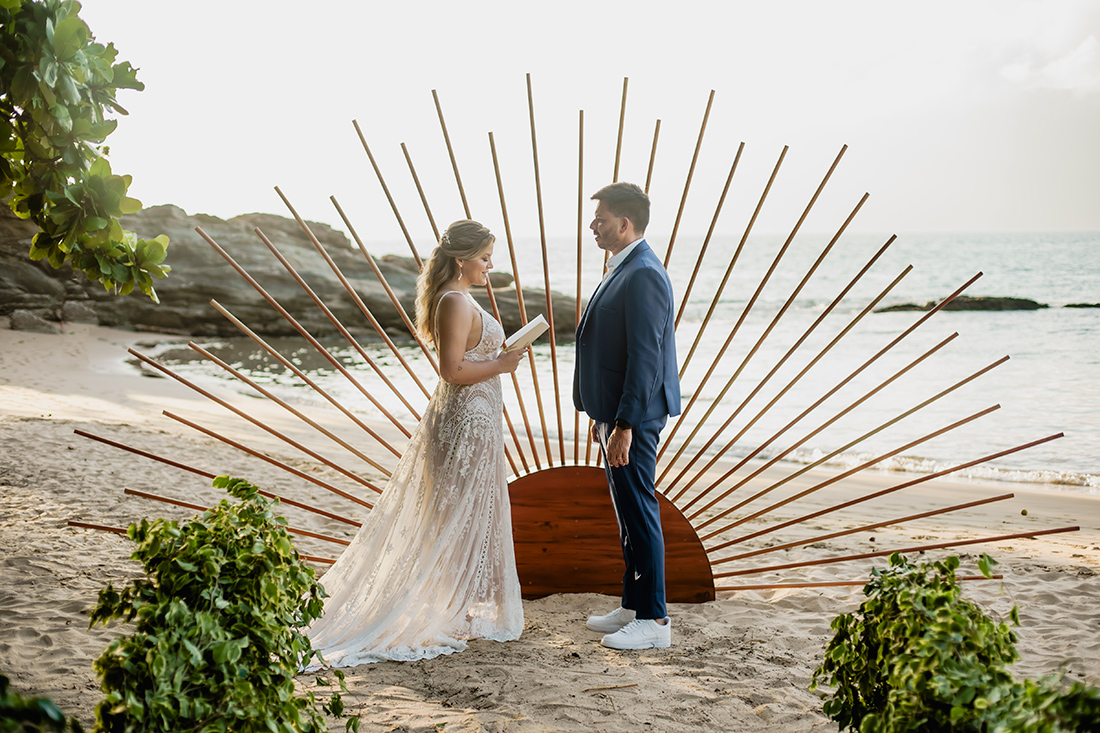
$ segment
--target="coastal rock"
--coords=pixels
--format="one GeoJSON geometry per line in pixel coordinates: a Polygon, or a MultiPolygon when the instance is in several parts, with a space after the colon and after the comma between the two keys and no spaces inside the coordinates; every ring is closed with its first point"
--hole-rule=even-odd
{"type": "Polygon", "coordinates": [[[57,324],[43,318],[41,314],[23,310],[15,310],[10,315],[10,328],[13,330],[44,333],[60,333],[60,328],[57,324]]]}
{"type": "MultiPolygon", "coordinates": [[[[960,296],[944,306],[943,310],[952,311],[1000,311],[1035,310],[1047,308],[1048,306],[1030,299],[993,296],[960,296]]],[[[917,311],[925,312],[931,310],[941,301],[929,301],[923,305],[913,303],[894,305],[876,309],[875,313],[892,312],[917,311]]]]}
{"type": "Polygon", "coordinates": [[[1092,308],[1100,308],[1100,303],[1071,303],[1064,306],[1064,307],[1069,308],[1085,309],[1092,308]]]}
{"type": "MultiPolygon", "coordinates": [[[[65,305],[77,300],[81,307],[68,310],[106,326],[131,330],[213,337],[241,336],[241,332],[209,303],[215,300],[261,336],[294,336],[298,331],[194,230],[198,226],[263,287],[264,291],[315,337],[338,333],[338,328],[255,232],[258,228],[339,322],[358,338],[369,340],[379,337],[357,303],[295,220],[267,214],[248,214],[225,220],[202,214],[190,215],[174,205],[153,206],[121,220],[123,227],[147,239],[165,233],[170,239],[167,263],[173,268],[168,278],[154,282],[160,305],[137,293],[120,298],[67,267],[58,270],[26,258],[35,226],[16,218],[5,207],[0,215],[0,317],[16,310],[36,310],[49,320],[65,320],[65,305]]],[[[407,334],[404,320],[366,259],[343,234],[324,224],[308,222],[310,230],[382,328],[395,335],[407,334]]],[[[411,318],[415,308],[416,263],[412,258],[390,255],[374,260],[396,298],[411,318]]],[[[493,283],[504,329],[510,333],[521,326],[516,294],[499,272],[493,283]]],[[[574,329],[575,299],[555,293],[551,296],[558,336],[571,338],[574,329]]],[[[524,288],[524,300],[529,318],[545,310],[545,292],[524,288]]],[[[477,297],[489,308],[484,290],[477,297]]]]}

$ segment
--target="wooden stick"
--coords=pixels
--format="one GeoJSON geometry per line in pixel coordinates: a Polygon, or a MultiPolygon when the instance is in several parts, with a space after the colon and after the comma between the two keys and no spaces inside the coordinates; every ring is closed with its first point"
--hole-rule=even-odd
{"type": "MultiPolygon", "coordinates": [[[[123,493],[137,497],[164,503],[201,512],[206,512],[212,508],[149,493],[129,488],[125,488],[123,493]]],[[[350,542],[345,540],[309,531],[286,526],[286,530],[291,533],[347,546],[350,542]]]]}
{"type": "Polygon", "coordinates": [[[661,122],[658,118],[655,124],[653,139],[645,184],[645,193],[648,193],[650,188],[655,159],[661,122]]]}
{"type": "MultiPolygon", "coordinates": [[[[194,468],[176,461],[77,429],[73,431],[77,434],[158,462],[190,472],[211,480],[217,477],[213,473],[194,468]]],[[[165,411],[165,415],[184,423],[250,454],[263,459],[301,478],[327,489],[332,487],[321,481],[276,460],[253,451],[235,442],[217,435],[207,430],[165,411]]],[[[275,494],[258,488],[258,493],[269,498],[278,499],[281,503],[292,506],[357,527],[361,526],[361,523],[275,494]]]]}
{"type": "Polygon", "coordinates": [[[692,159],[686,179],[684,188],[663,264],[666,269],[668,268],[680,223],[701,147],[707,123],[715,94],[715,90],[711,90],[708,99],[692,159]]]}
{"type": "MultiPolygon", "coordinates": [[[[857,586],[864,586],[870,581],[866,580],[855,580],[851,581],[836,581],[801,583],[782,583],[749,585],[716,587],[715,592],[731,592],[753,590],[792,589],[802,589],[828,587],[857,586]]],[[[1004,576],[1000,574],[995,574],[987,577],[983,575],[961,576],[956,576],[955,581],[961,581],[1001,580],[1004,576]]]]}
{"type": "MultiPolygon", "coordinates": [[[[425,396],[430,399],[431,393],[423,384],[416,373],[408,363],[397,347],[327,251],[321,244],[307,224],[277,186],[276,191],[321,256],[363,314],[425,396]]],[[[289,262],[283,257],[269,240],[257,229],[257,233],[280,262],[321,308],[345,338],[363,358],[369,360],[365,352],[350,333],[308,287],[289,262]]],[[[390,381],[381,370],[375,367],[376,371],[386,384],[419,421],[420,415],[390,381]]],[[[368,256],[368,261],[388,292],[392,292],[373,259],[368,256]]]]}
{"type": "Polygon", "coordinates": [[[894,553],[906,553],[917,552],[978,544],[983,544],[1025,538],[1033,538],[1046,535],[1079,531],[1079,526],[1073,526],[1044,530],[1009,534],[965,540],[956,540],[940,543],[915,546],[900,549],[871,552],[838,557],[733,571],[715,574],[714,578],[730,577],[842,562],[888,556],[894,553]]]}
{"type": "Polygon", "coordinates": [[[383,446],[396,456],[400,457],[401,453],[392,446],[347,408],[316,383],[304,372],[236,317],[227,309],[215,300],[211,300],[210,304],[238,328],[299,378],[303,382],[374,438],[383,446]]]}
{"type": "MultiPolygon", "coordinates": [[[[930,357],[956,338],[958,334],[956,331],[891,375],[808,433],[783,452],[784,456],[817,435],[930,357]]],[[[684,506],[684,512],[692,506],[738,469],[734,469],[725,474],[684,506]]],[[[923,406],[923,404],[906,412],[864,435],[855,442],[871,436],[883,428],[895,423],[923,406]]],[[[742,481],[706,506],[702,511],[709,508],[746,482],[742,481]]],[[[783,428],[784,431],[801,417],[810,413],[807,409],[796,420],[783,428]]],[[[748,461],[739,461],[737,468],[742,466],[748,461]]],[[[821,404],[825,398],[814,403],[815,407],[821,404]]],[[[774,437],[766,443],[774,442],[774,437]]],[[[947,394],[948,390],[939,395],[947,394]]],[[[757,455],[763,448],[756,451],[757,455]]],[[[689,484],[684,489],[688,488],[693,484],[689,484]]],[[[935,400],[929,400],[926,404],[935,400]]]]}
{"type": "Polygon", "coordinates": [[[728,175],[705,238],[702,245],[694,268],[682,298],[681,304],[674,322],[674,329],[678,326],[689,299],[692,290],[706,252],[713,234],[719,215],[721,211],[738,164],[745,146],[744,141],[740,144],[728,175]]]}
{"type": "MultiPolygon", "coordinates": [[[[1054,435],[989,455],[908,481],[807,515],[770,526],[764,529],[738,538],[730,544],[737,544],[803,522],[902,490],[970,467],[1063,437],[1062,432],[1054,435]]],[[[732,524],[699,539],[706,541],[731,528],[732,524]]]]}
{"type": "MultiPolygon", "coordinates": [[[[548,249],[546,236],[538,153],[532,83],[530,74],[526,74],[535,186],[543,269],[545,304],[547,316],[554,391],[560,462],[565,464],[565,451],[562,413],[553,307],[550,282],[548,249]]],[[[624,81],[624,112],[625,108],[625,79],[624,81]]]]}
{"type": "Polygon", "coordinates": [[[441,128],[461,199],[466,218],[472,218],[457,164],[437,92],[433,89],[432,94],[441,128]]]}
{"type": "MultiPolygon", "coordinates": [[[[578,128],[578,178],[576,279],[575,318],[575,329],[579,327],[582,314],[582,274],[584,215],[584,111],[579,109],[578,128]]],[[[580,429],[580,412],[574,409],[574,463],[579,465],[580,429]]],[[[588,451],[590,455],[591,445],[589,436],[588,441],[588,451]]]]}
{"type": "Polygon", "coordinates": [[[193,342],[189,342],[188,346],[206,359],[217,365],[239,380],[284,409],[376,469],[388,478],[392,474],[387,468],[370,457],[290,404],[275,395],[230,365],[207,350],[193,342]]]}
{"type": "Polygon", "coordinates": [[[743,310],[740,316],[713,360],[711,365],[695,389],[692,397],[684,408],[658,453],[658,462],[660,460],[680,426],[684,424],[687,415],[703,391],[704,386],[718,365],[725,352],[748,316],[809,213],[845,153],[847,146],[843,146],[840,152],[832,164],[786,240],[774,258],[770,266],[743,310]]]}
{"type": "MultiPolygon", "coordinates": [[[[883,423],[835,450],[790,474],[772,485],[764,492],[759,493],[741,504],[737,508],[772,490],[779,487],[848,450],[868,438],[897,423],[1007,361],[1010,358],[1006,356],[976,372],[910,409],[883,423]]],[[[739,488],[776,463],[848,412],[852,407],[846,409],[768,461],[764,465],[737,483],[727,494],[739,488]]],[[[877,392],[884,384],[867,395],[877,392]]]]}
{"type": "MultiPolygon", "coordinates": [[[[969,502],[893,519],[790,542],[736,555],[711,560],[712,567],[717,565],[767,554],[825,541],[848,535],[876,530],[886,526],[899,525],[912,521],[984,505],[1013,498],[1013,492],[969,502]]],[[[725,545],[720,545],[704,550],[709,554],[719,551],[725,545]]]]}
{"type": "MultiPolygon", "coordinates": [[[[522,325],[526,325],[528,320],[522,288],[520,272],[516,255],[496,148],[494,134],[489,131],[488,136],[504,226],[511,264],[513,269],[514,285],[522,325]]],[[[539,382],[537,370],[533,356],[528,357],[535,393],[535,397],[544,439],[547,463],[552,466],[553,460],[539,382]]],[[[534,461],[537,468],[541,469],[541,464],[536,446],[535,439],[528,420],[525,406],[515,373],[513,371],[513,380],[529,438],[534,461]]]]}
{"type": "MultiPolygon", "coordinates": [[[[720,434],[751,401],[826,318],[840,303],[895,240],[897,236],[891,236],[887,241],[818,316],[764,377],[721,426],[695,454],[664,492],[667,495],[688,470],[698,461],[720,434]]],[[[835,343],[873,309],[912,268],[911,265],[873,300],[832,342],[835,343]]],[[[743,430],[741,434],[762,417],[766,410],[776,403],[831,347],[831,344],[823,351],[776,395],[764,410],[760,411],[757,415],[743,430]]],[[[666,465],[658,480],[659,484],[682,455],[689,443],[685,442],[677,453],[666,465]]],[[[674,502],[684,494],[684,489],[674,498],[674,502]]],[[[713,460],[707,467],[713,464],[713,460]]]]}
{"type": "Polygon", "coordinates": [[[358,248],[387,293],[410,333],[416,341],[424,355],[435,372],[439,373],[438,365],[430,349],[387,281],[352,224],[334,195],[329,198],[338,212],[356,243],[358,248]]]}
{"type": "Polygon", "coordinates": [[[243,411],[156,362],[130,347],[128,352],[150,366],[175,379],[186,386],[222,406],[242,418],[272,435],[357,482],[381,494],[381,489],[353,472],[338,465],[253,417],[243,411]]]}
{"type": "Polygon", "coordinates": [[[725,287],[740,256],[772,186],[789,147],[784,146],[739,242],[722,279],[712,299],[711,304],[701,323],[692,345],[689,350],[680,367],[679,376],[682,381],[692,357],[703,337],[704,333],[719,302],[725,287]]]}
{"type": "Polygon", "coordinates": [[[377,399],[334,357],[281,305],[219,245],[198,226],[194,230],[239,273],[281,316],[311,344],[316,351],[324,357],[339,371],[378,409],[389,418],[400,431],[408,437],[412,434],[393,417],[377,399]]]}
{"type": "MultiPolygon", "coordinates": [[[[871,357],[814,403],[807,408],[743,460],[739,462],[737,468],[758,454],[787,430],[880,358],[917,329],[941,308],[956,297],[980,277],[982,273],[979,273],[958,289],[947,299],[928,312],[871,357]]],[[[720,456],[725,454],[747,430],[747,425],[720,451],[717,456],[686,485],[685,489],[693,485],[720,456]]],[[[835,337],[794,379],[799,379],[830,349],[846,334],[855,321],[851,325],[835,337]]],[[[757,414],[757,418],[751,422],[750,426],[770,408],[786,390],[784,390],[757,414]]],[[[886,290],[890,289],[911,269],[910,265],[886,290]]],[[[863,317],[876,300],[858,316],[856,320],[863,317]]]]}
{"type": "Polygon", "coordinates": [[[616,148],[613,172],[613,182],[619,181],[619,174],[621,155],[623,135],[625,123],[625,116],[627,103],[628,77],[624,77],[619,120],[616,148]]]}
{"type": "MultiPolygon", "coordinates": [[[[403,141],[400,145],[419,195],[426,214],[433,232],[434,239],[438,242],[440,238],[440,234],[427,199],[407,148],[403,141]]],[[[418,255],[416,259],[419,268],[423,268],[418,255]]]]}
{"type": "Polygon", "coordinates": [[[418,266],[422,266],[416,251],[415,245],[410,234],[405,225],[401,215],[385,181],[380,169],[371,151],[357,120],[353,120],[353,125],[374,171],[410,249],[417,260],[418,266]]]}
{"type": "MultiPolygon", "coordinates": [[[[920,437],[839,474],[767,507],[732,523],[732,528],[762,516],[841,480],[923,443],[993,412],[1001,407],[997,404],[968,416],[951,424],[920,437]]],[[[718,515],[699,524],[696,529],[700,530],[732,512],[732,510],[724,510],[718,515]]],[[[702,512],[696,512],[696,517],[702,512]]]]}
{"type": "Polygon", "coordinates": [[[631,683],[629,684],[593,687],[585,689],[581,692],[600,691],[620,689],[624,689],[638,686],[638,683],[631,683]]]}

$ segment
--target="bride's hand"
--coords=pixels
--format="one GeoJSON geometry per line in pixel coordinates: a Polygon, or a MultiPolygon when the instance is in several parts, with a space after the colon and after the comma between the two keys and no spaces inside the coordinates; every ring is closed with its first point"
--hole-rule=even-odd
{"type": "Polygon", "coordinates": [[[504,351],[496,358],[501,368],[501,373],[512,373],[516,371],[523,358],[529,350],[525,348],[517,351],[504,351]]]}

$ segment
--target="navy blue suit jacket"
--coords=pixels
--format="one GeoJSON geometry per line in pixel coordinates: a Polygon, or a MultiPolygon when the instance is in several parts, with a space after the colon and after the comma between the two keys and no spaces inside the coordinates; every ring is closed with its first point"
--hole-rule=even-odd
{"type": "Polygon", "coordinates": [[[577,329],[573,393],[575,407],[596,421],[608,423],[620,419],[636,427],[647,421],[680,414],[680,391],[675,343],[673,293],[668,275],[657,256],[643,239],[610,275],[588,304],[577,329]]]}

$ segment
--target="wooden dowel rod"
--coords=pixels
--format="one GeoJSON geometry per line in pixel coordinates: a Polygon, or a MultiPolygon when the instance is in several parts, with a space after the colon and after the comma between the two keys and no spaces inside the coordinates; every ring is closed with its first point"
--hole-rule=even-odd
{"type": "MultiPolygon", "coordinates": [[[[378,365],[368,354],[342,323],[260,229],[256,228],[254,232],[303,290],[325,315],[352,348],[370,367],[410,412],[416,420],[420,420],[420,414],[397,389],[378,365]]],[[[375,404],[381,412],[405,434],[409,435],[409,431],[401,426],[397,418],[380,404],[375,404]]],[[[374,322],[380,333],[384,333],[371,314],[370,319],[374,322]]],[[[393,345],[393,352],[400,358],[400,354],[393,345]]],[[[369,311],[360,301],[361,306],[368,315],[369,311]]],[[[426,395],[431,395],[421,384],[426,395]]],[[[352,289],[353,297],[359,299],[352,289]]],[[[337,272],[338,276],[342,277],[342,273],[337,272]]],[[[413,375],[418,385],[419,380],[413,375]]]]}
{"type": "Polygon", "coordinates": [[[683,360],[680,367],[679,376],[682,381],[693,356],[720,301],[723,292],[735,266],[738,261],[753,227],[761,211],[765,201],[777,176],[781,165],[788,150],[788,146],[784,146],[746,227],[721,281],[715,292],[707,312],[702,321],[687,355],[683,360]]]}
{"type": "Polygon", "coordinates": [[[335,197],[330,195],[330,200],[338,212],[356,243],[360,252],[369,265],[386,292],[405,324],[406,328],[416,341],[425,357],[435,372],[439,373],[438,365],[428,345],[423,338],[371,255],[346,214],[335,197]]]}
{"type": "Polygon", "coordinates": [[[308,448],[241,410],[146,356],[131,348],[128,352],[150,366],[173,378],[249,422],[313,458],[319,461],[359,483],[380,493],[382,491],[369,481],[323,457],[308,448]]]}
{"type": "MultiPolygon", "coordinates": [[[[126,535],[127,531],[126,529],[101,525],[69,520],[68,525],[73,527],[104,531],[112,533],[126,535]]],[[[305,561],[326,564],[334,564],[335,560],[313,556],[305,555],[299,553],[299,558],[305,561]]]]}
{"type": "MultiPolygon", "coordinates": [[[[166,410],[162,413],[167,417],[247,454],[264,461],[293,475],[354,503],[369,509],[373,509],[373,504],[291,466],[185,418],[166,410]]],[[[272,498],[276,498],[289,505],[359,527],[361,523],[267,492],[259,489],[259,493],[272,498]]]]}
{"type": "Polygon", "coordinates": [[[421,266],[415,245],[385,181],[382,173],[373,155],[357,120],[353,120],[353,125],[384,193],[394,215],[411,251],[418,262],[418,266],[421,266]]]}
{"type": "MultiPolygon", "coordinates": [[[[822,432],[833,424],[939,351],[959,335],[956,331],[895,372],[809,432],[783,452],[784,456],[822,432]]],[[[734,468],[685,505],[683,511],[686,511],[737,470],[734,468]]],[[[903,414],[872,430],[846,447],[853,445],[920,409],[921,405],[903,414]]],[[[732,493],[746,482],[741,480],[736,486],[730,488],[719,497],[714,499],[695,514],[706,510],[732,493]]],[[[745,502],[745,503],[776,488],[776,486],[768,488],[745,502]]],[[[947,390],[938,396],[942,396],[951,390],[947,390]]],[[[745,464],[739,461],[738,468],[745,464]]]]}
{"type": "MultiPolygon", "coordinates": [[[[494,134],[489,132],[488,137],[507,243],[514,281],[514,289],[516,293],[521,325],[526,325],[528,321],[519,268],[510,222],[496,147],[494,134]]],[[[535,399],[540,419],[545,446],[545,455],[547,463],[552,466],[553,462],[543,403],[541,399],[541,393],[538,375],[533,354],[528,357],[535,393],[535,399]]],[[[542,468],[534,436],[527,417],[525,405],[517,378],[513,371],[513,381],[527,430],[534,462],[537,468],[542,468]]]]}
{"type": "MultiPolygon", "coordinates": [[[[946,300],[924,315],[856,369],[767,440],[739,462],[734,470],[738,469],[762,451],[775,440],[813,410],[870,366],[924,323],[936,312],[962,292],[980,277],[979,273],[958,289],[946,300]]],[[[717,458],[727,452],[740,437],[748,430],[746,426],[724,447],[719,451],[718,455],[687,484],[685,489],[694,484],[717,458]]],[[[850,330],[846,328],[795,377],[798,379],[815,364],[825,351],[831,348],[850,330]]],[[[756,416],[759,417],[777,401],[778,395],[756,416]]],[[[873,305],[869,305],[859,317],[860,319],[873,305]]],[[[910,270],[911,266],[904,271],[903,276],[910,270]]]]}
{"type": "Polygon", "coordinates": [[[956,540],[939,543],[915,546],[899,549],[880,551],[780,565],[726,572],[714,575],[714,579],[783,570],[887,556],[897,553],[923,552],[931,550],[990,543],[1062,533],[1079,531],[1079,526],[1050,529],[963,540],[956,540]]]}
{"type": "MultiPolygon", "coordinates": [[[[280,189],[276,187],[276,191],[318,252],[343,286],[346,291],[399,362],[427,398],[431,398],[431,393],[425,386],[355,289],[300,215],[280,189]]],[[[382,371],[373,364],[363,349],[329,309],[323,305],[313,292],[268,239],[261,234],[261,238],[284,267],[317,303],[349,343],[374,369],[417,420],[421,417],[382,371]]],[[[384,281],[372,257],[367,258],[377,276],[384,281]]],[[[384,286],[388,289],[388,283],[383,282],[384,286]]]]}
{"type": "MultiPolygon", "coordinates": [[[[125,488],[124,493],[133,496],[189,509],[200,512],[206,512],[212,508],[174,499],[129,488],[125,488]]],[[[351,543],[348,541],[309,531],[286,526],[286,530],[291,533],[347,546],[351,543]]]]}
{"type": "Polygon", "coordinates": [[[545,307],[547,316],[554,395],[560,462],[565,463],[565,448],[556,342],[555,324],[550,281],[548,248],[545,230],[545,223],[540,174],[532,84],[530,74],[527,74],[527,89],[536,198],[543,269],[545,307]]]}
{"type": "MultiPolygon", "coordinates": [[[[740,376],[793,304],[807,283],[830,252],[869,196],[866,192],[853,210],[807,271],[801,280],[788,296],[784,303],[776,313],[724,385],[683,443],[685,447],[690,444],[740,376]]],[[[752,307],[750,303],[747,309],[752,307]]]]}
{"type": "MultiPolygon", "coordinates": [[[[846,478],[937,437],[995,411],[1000,408],[998,404],[972,414],[947,426],[938,429],[852,468],[771,505],[732,523],[729,528],[737,527],[746,522],[766,515],[773,511],[846,478]]],[[[726,510],[698,525],[697,530],[701,530],[731,513],[732,509],[726,510]]],[[[693,516],[699,516],[700,512],[693,516]]]]}
{"type": "MultiPolygon", "coordinates": [[[[883,527],[902,524],[917,520],[963,510],[1013,498],[1014,493],[1009,493],[973,501],[884,521],[790,542],[736,555],[711,560],[712,567],[717,565],[790,549],[857,533],[874,531],[883,527]]],[[[724,543],[704,550],[708,554],[719,551],[728,545],[724,543]]]]}
{"type": "MultiPolygon", "coordinates": [[[[758,384],[726,420],[720,428],[714,432],[705,444],[697,450],[688,463],[663,491],[667,495],[725,429],[750,402],[809,337],[826,319],[896,239],[892,235],[886,242],[825,308],[758,384]]],[[[775,396],[764,409],[760,411],[738,435],[734,442],[764,415],[767,410],[786,394],[833,345],[830,344],[775,396]]],[[[834,344],[872,310],[912,268],[911,266],[905,270],[845,328],[841,335],[833,339],[834,344]]],[[[689,444],[685,441],[674,457],[666,464],[658,479],[659,484],[679,459],[689,444]]],[[[672,501],[678,500],[687,489],[683,489],[672,501]]],[[[707,464],[707,469],[716,462],[716,458],[707,464]]]]}
{"type": "Polygon", "coordinates": [[[211,300],[210,304],[238,328],[318,394],[370,435],[384,447],[396,456],[400,457],[401,453],[386,441],[352,412],[316,383],[303,371],[236,317],[227,309],[215,300],[211,300]]]}
{"type": "Polygon", "coordinates": [[[472,218],[470,208],[468,204],[451,142],[438,96],[437,92],[433,89],[432,94],[441,128],[462,203],[466,218],[472,218]]]}
{"type": "Polygon", "coordinates": [[[624,77],[623,84],[618,128],[612,181],[616,183],[619,179],[619,175],[621,156],[623,136],[625,124],[625,118],[627,103],[628,81],[628,77],[624,77]]]}
{"type": "MultiPolygon", "coordinates": [[[[575,324],[575,329],[579,327],[582,314],[582,276],[584,216],[584,128],[584,111],[579,109],[578,124],[578,167],[577,230],[576,271],[575,324]]],[[[579,464],[580,438],[580,415],[579,411],[574,410],[574,463],[579,464]]]]}
{"type": "Polygon", "coordinates": [[[696,263],[684,292],[674,323],[674,329],[678,326],[684,312],[710,242],[740,159],[746,143],[741,142],[739,146],[725,183],[706,235],[697,258],[696,263]]]}
{"type": "Polygon", "coordinates": [[[843,146],[805,208],[788,237],[777,253],[723,344],[714,358],[710,367],[693,391],[692,397],[684,408],[658,453],[658,462],[660,460],[681,425],[685,423],[687,415],[703,392],[703,388],[717,367],[729,346],[752,310],[767,284],[784,256],[797,233],[831,177],[847,148],[843,146]]]}
{"type": "MultiPolygon", "coordinates": [[[[427,199],[406,145],[403,141],[400,145],[426,214],[433,232],[434,241],[439,241],[440,234],[427,199]]],[[[418,255],[416,259],[419,268],[423,266],[418,255]]]]}
{"type": "Polygon", "coordinates": [[[385,410],[384,406],[315,338],[242,267],[214,240],[199,227],[194,230],[235,270],[285,319],[315,350],[325,358],[380,411],[387,415],[399,430],[408,437],[412,434],[385,410]]]}
{"type": "Polygon", "coordinates": [[[678,232],[693,176],[696,166],[715,94],[715,90],[711,90],[709,95],[693,155],[685,183],[682,195],[664,259],[664,268],[668,268],[678,232]]]}
{"type": "MultiPolygon", "coordinates": [[[[730,592],[754,590],[804,589],[830,587],[857,586],[864,586],[870,581],[865,580],[815,582],[801,583],[781,583],[716,587],[715,592],[730,592]]],[[[954,580],[959,581],[1001,580],[1004,576],[1000,574],[995,574],[988,577],[982,575],[956,576],[954,580]]]]}
{"type": "MultiPolygon", "coordinates": [[[[215,474],[197,469],[167,458],[79,430],[73,430],[77,434],[164,464],[190,472],[211,480],[217,478],[215,474]]],[[[189,425],[238,449],[261,458],[299,477],[325,488],[330,488],[328,484],[261,454],[256,453],[233,441],[223,438],[166,411],[165,415],[189,425]]],[[[357,527],[362,524],[346,518],[257,488],[258,493],[272,499],[277,499],[284,504],[306,510],[357,527]]]]}
{"type": "Polygon", "coordinates": [[[190,341],[187,346],[209,361],[215,364],[268,399],[286,410],[305,423],[368,464],[380,472],[388,478],[392,474],[387,468],[311,418],[254,381],[226,362],[202,347],[190,341]]]}
{"type": "MultiPolygon", "coordinates": [[[[1010,358],[1006,356],[963,379],[939,393],[867,432],[833,451],[789,474],[779,481],[769,486],[767,490],[738,505],[738,508],[761,495],[777,488],[848,450],[854,446],[915,413],[1007,361],[1010,358]]],[[[781,460],[839,418],[839,414],[770,459],[762,466],[738,482],[727,494],[739,488],[781,460]]]]}
{"type": "Polygon", "coordinates": [[[650,187],[657,149],[659,133],[661,124],[661,120],[657,118],[655,125],[650,157],[649,160],[644,191],[648,194],[650,187]]]}
{"type": "MultiPolygon", "coordinates": [[[[762,530],[737,538],[732,544],[740,543],[797,524],[902,490],[964,469],[1008,455],[1063,437],[1062,432],[1051,436],[1014,447],[920,477],[846,502],[823,509],[801,517],[772,525],[762,530]]],[[[706,541],[731,528],[731,524],[699,539],[706,541]]]]}

